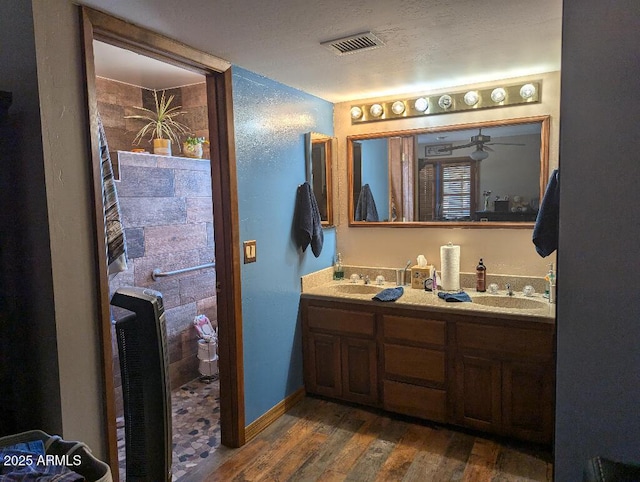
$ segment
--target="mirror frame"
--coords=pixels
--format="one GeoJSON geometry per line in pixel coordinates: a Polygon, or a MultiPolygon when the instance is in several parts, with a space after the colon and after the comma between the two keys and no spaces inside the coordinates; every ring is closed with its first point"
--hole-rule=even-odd
{"type": "MultiPolygon", "coordinates": [[[[312,152],[314,144],[323,144],[325,148],[324,170],[326,182],[326,207],[327,219],[320,221],[323,227],[333,226],[333,206],[332,183],[332,167],[334,156],[337,152],[335,146],[336,138],[331,136],[314,132],[309,132],[305,134],[305,167],[306,181],[313,187],[313,165],[312,152]]],[[[316,199],[319,203],[320,201],[316,195],[316,199]]]]}
{"type": "Polygon", "coordinates": [[[540,194],[540,200],[542,200],[548,179],[549,173],[549,151],[550,115],[544,115],[519,118],[483,121],[461,124],[450,125],[366,134],[358,134],[347,137],[348,203],[348,223],[350,227],[446,227],[457,228],[461,227],[468,228],[532,228],[535,222],[491,221],[408,221],[394,222],[386,221],[376,222],[354,221],[355,200],[353,196],[353,182],[354,178],[353,165],[353,142],[371,139],[377,139],[398,136],[406,136],[449,131],[507,126],[516,124],[541,123],[540,140],[540,176],[539,180],[540,194]]]}

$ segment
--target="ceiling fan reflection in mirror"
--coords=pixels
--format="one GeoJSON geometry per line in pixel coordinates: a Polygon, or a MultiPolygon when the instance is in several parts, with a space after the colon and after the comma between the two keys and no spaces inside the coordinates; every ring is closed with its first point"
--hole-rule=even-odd
{"type": "Polygon", "coordinates": [[[465,148],[476,146],[476,150],[471,153],[470,156],[473,160],[478,161],[486,159],[489,155],[487,151],[493,152],[493,149],[487,146],[494,145],[508,145],[523,146],[526,144],[518,143],[491,142],[491,136],[482,134],[482,130],[480,127],[478,135],[475,135],[470,138],[470,142],[465,144],[439,149],[439,152],[448,152],[456,149],[465,148]]]}

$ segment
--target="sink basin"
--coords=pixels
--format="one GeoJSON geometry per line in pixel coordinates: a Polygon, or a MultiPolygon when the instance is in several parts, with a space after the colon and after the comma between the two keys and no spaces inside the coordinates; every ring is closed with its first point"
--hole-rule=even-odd
{"type": "Polygon", "coordinates": [[[486,306],[506,308],[523,309],[539,309],[544,308],[547,304],[546,302],[533,299],[515,297],[499,296],[491,297],[488,296],[484,297],[477,297],[473,298],[473,303],[474,303],[486,306]]]}
{"type": "Polygon", "coordinates": [[[359,284],[345,284],[343,285],[339,285],[334,288],[337,292],[347,294],[369,294],[373,295],[378,293],[384,289],[378,286],[359,284]]]}

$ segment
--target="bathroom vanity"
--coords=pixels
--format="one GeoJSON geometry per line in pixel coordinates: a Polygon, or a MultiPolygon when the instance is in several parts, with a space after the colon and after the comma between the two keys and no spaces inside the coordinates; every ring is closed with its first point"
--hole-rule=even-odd
{"type": "MultiPolygon", "coordinates": [[[[539,443],[551,444],[553,423],[554,349],[555,323],[553,307],[539,298],[538,309],[488,306],[477,303],[448,303],[426,292],[405,287],[405,295],[396,302],[384,303],[372,301],[373,292],[382,288],[370,286],[371,292],[362,287],[363,294],[338,291],[340,282],[333,282],[301,293],[301,307],[305,384],[307,392],[384,409],[388,411],[539,443]]],[[[522,307],[534,301],[522,298],[522,307]]]]}

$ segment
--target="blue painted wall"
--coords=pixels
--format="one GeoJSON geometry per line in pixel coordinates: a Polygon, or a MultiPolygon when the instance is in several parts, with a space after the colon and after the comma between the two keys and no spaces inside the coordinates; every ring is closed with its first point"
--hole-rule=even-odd
{"type": "Polygon", "coordinates": [[[320,256],[316,259],[309,246],[303,254],[292,240],[292,225],[297,186],[305,181],[304,134],[310,130],[333,136],[333,104],[240,68],[233,66],[233,92],[240,229],[241,241],[257,239],[257,263],[242,265],[242,290],[245,402],[246,424],[252,422],[303,385],[301,337],[298,316],[301,275],[331,266],[335,255],[335,228],[324,229],[324,245],[320,256]]]}
{"type": "Polygon", "coordinates": [[[385,138],[362,141],[362,184],[369,184],[371,189],[376,206],[379,215],[380,221],[389,220],[388,208],[389,204],[388,140],[385,138]]]}

